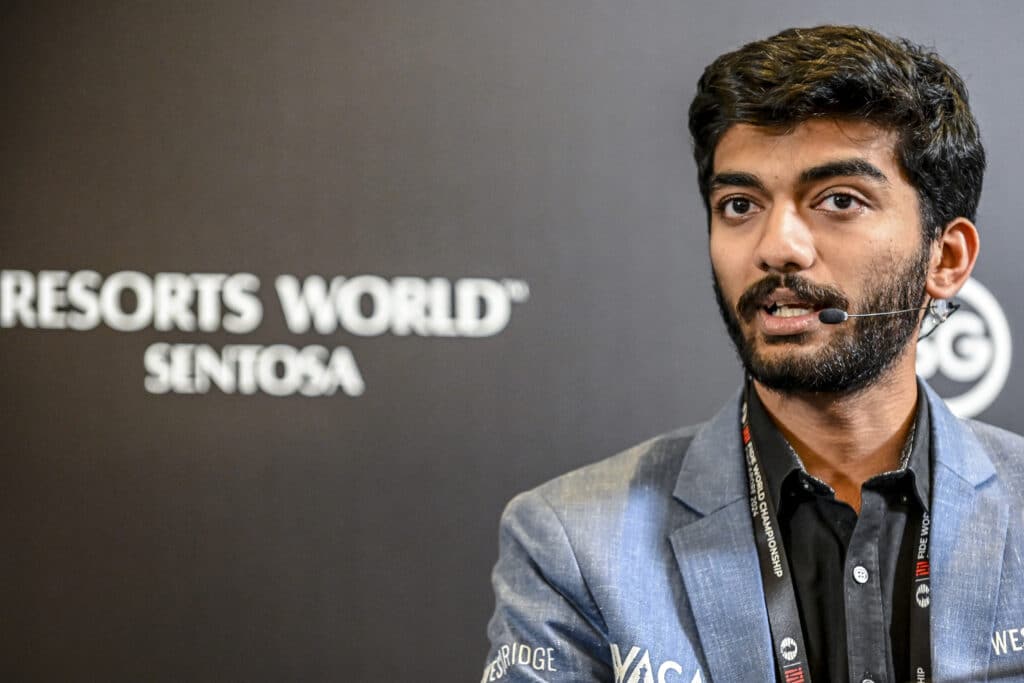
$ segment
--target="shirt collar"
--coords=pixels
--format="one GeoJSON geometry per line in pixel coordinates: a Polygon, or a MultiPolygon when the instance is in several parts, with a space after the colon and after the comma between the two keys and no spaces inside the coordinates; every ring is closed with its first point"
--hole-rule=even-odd
{"type": "MultiPolygon", "coordinates": [[[[820,483],[823,492],[829,490],[827,486],[807,474],[798,456],[769,416],[752,385],[747,386],[748,416],[752,438],[764,470],[768,490],[778,511],[783,499],[783,488],[788,478],[795,472],[805,475],[794,474],[792,479],[806,481],[812,488],[820,483]]],[[[871,482],[908,473],[913,483],[914,491],[922,508],[928,511],[930,498],[930,415],[924,389],[919,379],[915,425],[909,437],[912,441],[910,452],[905,468],[872,477],[871,482]]]]}

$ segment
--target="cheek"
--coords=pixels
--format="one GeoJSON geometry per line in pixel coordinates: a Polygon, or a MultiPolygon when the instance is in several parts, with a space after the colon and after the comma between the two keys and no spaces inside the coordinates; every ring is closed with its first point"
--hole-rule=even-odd
{"type": "Polygon", "coordinates": [[[837,239],[833,244],[823,245],[820,254],[817,276],[824,281],[834,283],[849,292],[862,288],[864,284],[891,272],[892,268],[900,262],[899,251],[896,244],[890,239],[882,237],[863,241],[844,239],[837,239]]]}
{"type": "Polygon", "coordinates": [[[745,266],[746,261],[742,258],[741,251],[733,245],[725,244],[723,240],[718,240],[711,238],[709,246],[709,254],[712,267],[724,294],[729,298],[737,296],[744,278],[745,266]]]}
{"type": "Polygon", "coordinates": [[[726,265],[730,251],[724,241],[720,237],[716,237],[716,232],[713,230],[709,238],[709,255],[712,265],[716,270],[721,271],[726,265]]]}

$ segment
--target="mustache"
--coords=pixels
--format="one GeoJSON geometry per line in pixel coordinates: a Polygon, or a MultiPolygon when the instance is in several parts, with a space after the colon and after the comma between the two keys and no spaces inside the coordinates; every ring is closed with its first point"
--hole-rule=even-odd
{"type": "Polygon", "coordinates": [[[798,297],[818,309],[831,308],[849,309],[849,299],[837,288],[830,285],[814,283],[797,274],[790,273],[786,274],[770,274],[749,287],[740,297],[736,306],[737,313],[747,322],[751,321],[761,307],[763,301],[779,288],[787,288],[798,297]]]}

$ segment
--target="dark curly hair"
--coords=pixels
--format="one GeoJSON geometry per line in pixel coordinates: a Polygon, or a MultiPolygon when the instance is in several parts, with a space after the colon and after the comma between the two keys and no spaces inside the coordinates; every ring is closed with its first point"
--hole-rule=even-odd
{"type": "Polygon", "coordinates": [[[690,107],[689,120],[701,193],[707,209],[716,145],[732,124],[743,123],[786,130],[813,118],[861,119],[897,133],[896,157],[921,200],[922,226],[926,239],[935,239],[944,225],[959,216],[974,220],[981,191],[986,159],[977,124],[969,108],[967,91],[961,77],[932,51],[904,39],[892,40],[868,29],[846,26],[824,26],[802,29],[789,29],[721,56],[705,69],[690,107]]]}

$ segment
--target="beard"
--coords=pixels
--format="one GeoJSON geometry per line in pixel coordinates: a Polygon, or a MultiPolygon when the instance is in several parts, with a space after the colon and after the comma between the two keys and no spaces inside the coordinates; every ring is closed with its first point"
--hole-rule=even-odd
{"type": "MultiPolygon", "coordinates": [[[[770,274],[750,287],[739,299],[735,308],[726,303],[717,276],[712,267],[715,296],[729,335],[747,373],[764,386],[785,394],[810,393],[851,394],[876,384],[907,349],[917,329],[920,316],[909,313],[887,316],[853,318],[839,324],[824,347],[812,354],[771,355],[764,353],[764,346],[801,345],[811,333],[782,336],[762,336],[752,328],[745,334],[739,320],[753,321],[764,298],[780,287],[789,288],[797,297],[819,309],[832,307],[850,311],[852,303],[835,287],[813,283],[797,274],[770,274]]],[[[853,303],[854,312],[873,313],[918,308],[924,299],[927,270],[930,253],[929,245],[924,240],[919,252],[894,268],[879,268],[865,277],[868,287],[862,299],[853,303]]]]}

